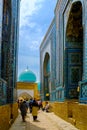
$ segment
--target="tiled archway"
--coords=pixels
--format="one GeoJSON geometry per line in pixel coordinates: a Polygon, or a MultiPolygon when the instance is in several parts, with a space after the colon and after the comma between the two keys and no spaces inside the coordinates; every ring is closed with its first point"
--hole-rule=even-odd
{"type": "Polygon", "coordinates": [[[44,77],[43,75],[44,79],[44,98],[45,100],[49,100],[50,96],[49,98],[49,84],[50,70],[50,57],[48,53],[46,53],[45,56],[43,67],[43,69],[44,73],[43,71],[44,77]]]}
{"type": "Polygon", "coordinates": [[[82,17],[82,5],[80,1],[78,1],[73,3],[70,11],[68,20],[67,25],[66,31],[65,44],[65,68],[64,66],[65,74],[65,82],[66,94],[66,98],[70,98],[70,99],[74,98],[77,99],[78,97],[77,89],[78,85],[78,83],[81,79],[82,81],[83,67],[83,34],[82,17]]]}

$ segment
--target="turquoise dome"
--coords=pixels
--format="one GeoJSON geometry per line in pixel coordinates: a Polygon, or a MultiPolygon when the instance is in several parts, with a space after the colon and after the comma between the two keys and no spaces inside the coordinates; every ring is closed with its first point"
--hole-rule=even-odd
{"type": "Polygon", "coordinates": [[[29,70],[26,70],[20,74],[19,79],[20,82],[36,82],[36,76],[33,72],[29,70]]]}

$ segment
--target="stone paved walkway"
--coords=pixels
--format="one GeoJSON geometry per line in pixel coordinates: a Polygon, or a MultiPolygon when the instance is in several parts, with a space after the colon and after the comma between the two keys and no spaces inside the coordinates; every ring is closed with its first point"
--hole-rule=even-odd
{"type": "Polygon", "coordinates": [[[13,124],[9,130],[78,130],[78,129],[74,127],[74,126],[67,122],[63,120],[54,114],[53,112],[49,113],[44,112],[40,110],[38,114],[38,119],[37,123],[36,121],[33,121],[32,115],[29,113],[28,113],[26,118],[26,122],[22,122],[21,116],[19,112],[19,114],[18,117],[13,124]]]}

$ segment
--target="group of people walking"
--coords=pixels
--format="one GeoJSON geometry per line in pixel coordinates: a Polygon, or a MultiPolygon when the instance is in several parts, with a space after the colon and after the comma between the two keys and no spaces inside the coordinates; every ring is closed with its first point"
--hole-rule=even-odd
{"type": "Polygon", "coordinates": [[[24,100],[25,101],[21,100],[18,104],[20,105],[18,105],[21,112],[21,114],[23,122],[25,122],[25,120],[28,109],[28,107],[31,114],[32,112],[33,120],[34,121],[38,120],[37,119],[38,110],[39,110],[41,106],[42,108],[42,104],[41,100],[37,101],[34,97],[34,99],[31,98],[29,102],[24,100]]]}

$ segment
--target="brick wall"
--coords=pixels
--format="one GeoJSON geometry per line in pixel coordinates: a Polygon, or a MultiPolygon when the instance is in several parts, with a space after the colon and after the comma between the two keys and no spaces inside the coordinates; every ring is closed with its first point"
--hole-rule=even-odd
{"type": "Polygon", "coordinates": [[[8,130],[11,124],[12,123],[13,123],[18,114],[18,106],[16,102],[15,104],[11,104],[0,106],[0,130],[8,130]],[[11,117],[12,115],[13,119],[11,121],[11,117]]]}
{"type": "Polygon", "coordinates": [[[83,104],[80,104],[76,102],[74,102],[66,101],[68,102],[64,102],[60,103],[61,102],[50,103],[52,107],[51,106],[51,111],[52,111],[57,115],[63,119],[69,122],[81,130],[86,130],[87,128],[87,105],[83,104]]]}

